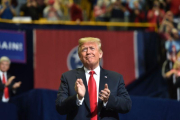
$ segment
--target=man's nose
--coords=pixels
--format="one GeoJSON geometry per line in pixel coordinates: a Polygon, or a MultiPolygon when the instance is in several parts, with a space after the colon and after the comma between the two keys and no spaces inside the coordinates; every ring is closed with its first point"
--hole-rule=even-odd
{"type": "Polygon", "coordinates": [[[91,51],[88,47],[87,50],[86,54],[90,54],[91,51]]]}

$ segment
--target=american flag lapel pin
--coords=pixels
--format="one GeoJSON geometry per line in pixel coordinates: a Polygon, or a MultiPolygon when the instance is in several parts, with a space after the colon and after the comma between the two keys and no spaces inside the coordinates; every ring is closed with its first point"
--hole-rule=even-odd
{"type": "Polygon", "coordinates": [[[103,76],[106,78],[107,78],[107,76],[103,76]]]}

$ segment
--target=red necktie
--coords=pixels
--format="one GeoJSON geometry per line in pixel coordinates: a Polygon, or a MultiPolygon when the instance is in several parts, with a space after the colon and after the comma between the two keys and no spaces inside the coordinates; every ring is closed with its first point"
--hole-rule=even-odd
{"type": "MultiPolygon", "coordinates": [[[[6,99],[9,98],[9,92],[8,87],[5,87],[4,91],[4,95],[6,99]]],[[[3,81],[2,81],[4,85],[6,83],[6,79],[4,73],[3,74],[3,81]]]]}
{"type": "Polygon", "coordinates": [[[94,80],[93,74],[95,74],[95,72],[93,71],[88,72],[90,73],[90,77],[88,83],[88,90],[89,94],[90,106],[91,116],[91,120],[97,120],[97,91],[95,79],[94,80]]]}

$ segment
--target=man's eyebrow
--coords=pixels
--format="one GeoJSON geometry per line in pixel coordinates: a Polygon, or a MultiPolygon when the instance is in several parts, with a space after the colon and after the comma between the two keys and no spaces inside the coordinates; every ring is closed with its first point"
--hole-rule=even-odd
{"type": "Polygon", "coordinates": [[[84,48],[94,48],[94,46],[82,46],[81,48],[83,49],[84,48]]]}
{"type": "Polygon", "coordinates": [[[86,46],[82,46],[82,48],[88,48],[86,46]]]}

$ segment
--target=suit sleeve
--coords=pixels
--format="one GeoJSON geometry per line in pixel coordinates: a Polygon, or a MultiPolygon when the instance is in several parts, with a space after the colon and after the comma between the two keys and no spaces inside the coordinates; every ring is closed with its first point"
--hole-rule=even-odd
{"type": "Polygon", "coordinates": [[[120,76],[120,79],[118,85],[117,92],[117,96],[115,96],[110,94],[108,102],[106,108],[107,109],[119,112],[120,113],[126,113],[130,111],[132,104],[132,102],[128,93],[126,89],[125,90],[125,86],[124,81],[122,76],[120,76]]]}
{"type": "Polygon", "coordinates": [[[0,84],[0,89],[1,91],[4,90],[5,86],[5,84],[2,84],[2,81],[0,84]]]}
{"type": "MultiPolygon", "coordinates": [[[[15,82],[15,81],[14,79],[8,87],[10,93],[11,92],[14,93],[11,91],[16,89],[13,89],[13,86],[15,82]]],[[[7,81],[11,76],[12,78],[12,75],[8,73],[7,74],[7,81]]]]}
{"type": "Polygon", "coordinates": [[[76,94],[72,96],[69,96],[69,94],[68,87],[69,89],[68,83],[64,75],[63,74],[61,78],[61,82],[58,92],[56,102],[56,109],[58,112],[58,113],[62,115],[67,114],[76,109],[78,109],[78,107],[76,103],[77,98],[76,95],[76,94]]]}
{"type": "MultiPolygon", "coordinates": [[[[15,82],[13,80],[9,86],[8,87],[10,93],[13,89],[14,88],[12,88],[15,82]]],[[[5,83],[4,85],[1,81],[0,84],[0,90],[3,91],[4,91],[5,86],[6,88],[5,83]]],[[[9,73],[7,76],[7,81],[11,76],[9,73]]]]}

